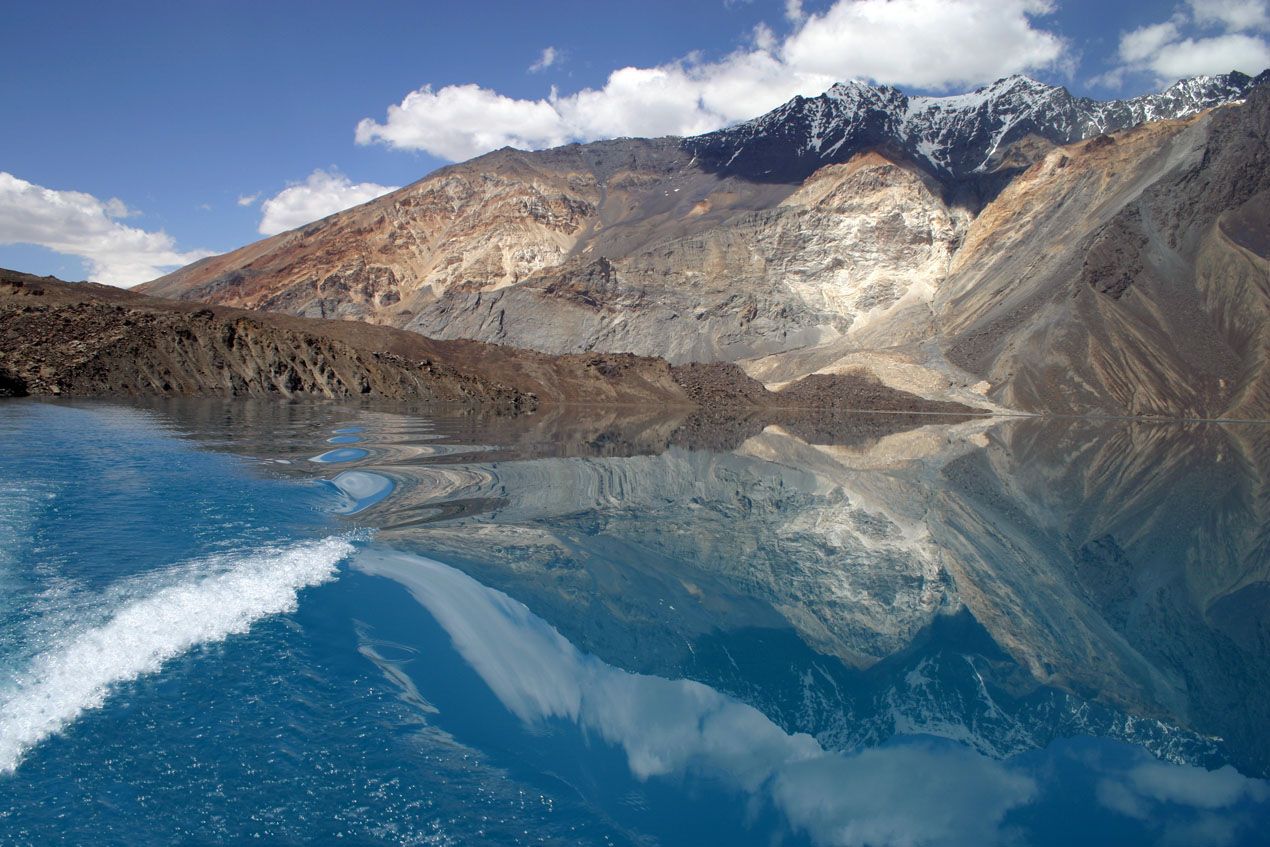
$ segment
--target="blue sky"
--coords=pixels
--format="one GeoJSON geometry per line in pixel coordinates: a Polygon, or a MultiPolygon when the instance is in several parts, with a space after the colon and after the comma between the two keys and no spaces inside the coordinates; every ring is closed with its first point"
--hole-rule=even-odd
{"type": "Polygon", "coordinates": [[[1182,0],[1177,3],[1068,0],[736,0],[512,3],[335,2],[53,2],[6,4],[6,52],[0,86],[6,129],[0,137],[0,266],[129,285],[211,251],[220,252],[418,179],[441,164],[508,143],[533,147],[618,134],[647,135],[701,131],[770,109],[796,93],[812,93],[846,75],[888,82],[913,93],[960,91],[1016,70],[1100,98],[1143,93],[1181,75],[1270,64],[1268,0],[1182,0]]]}

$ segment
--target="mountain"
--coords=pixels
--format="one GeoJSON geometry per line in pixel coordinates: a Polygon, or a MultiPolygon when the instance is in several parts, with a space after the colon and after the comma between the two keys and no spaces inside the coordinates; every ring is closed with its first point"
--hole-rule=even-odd
{"type": "Polygon", "coordinates": [[[1150,121],[1188,117],[1209,108],[1243,98],[1251,87],[1270,78],[1268,74],[1256,80],[1238,72],[1179,81],[1161,93],[1126,100],[1102,101],[1074,97],[1065,89],[1021,76],[1008,77],[964,95],[940,97],[910,97],[890,86],[872,87],[860,82],[838,83],[818,98],[797,98],[765,116],[727,129],[687,140],[687,146],[711,168],[767,180],[802,180],[824,164],[846,161],[862,148],[892,146],[940,177],[964,180],[1026,163],[1026,151],[1014,148],[1021,142],[1062,145],[1130,128],[1150,121]]]}
{"type": "Polygon", "coordinates": [[[150,294],[304,315],[388,324],[442,339],[470,338],[555,353],[599,351],[659,356],[674,362],[735,362],[772,389],[813,374],[863,377],[934,400],[1033,412],[1249,417],[1270,416],[1266,364],[1270,343],[1267,117],[1270,99],[1270,71],[1254,79],[1238,73],[1181,81],[1161,94],[1101,103],[1022,77],[1009,77],[963,96],[910,98],[893,88],[841,83],[817,98],[798,98],[756,120],[694,138],[620,139],[532,152],[505,149],[439,171],[406,188],[310,225],[200,262],[141,287],[150,294]]]}

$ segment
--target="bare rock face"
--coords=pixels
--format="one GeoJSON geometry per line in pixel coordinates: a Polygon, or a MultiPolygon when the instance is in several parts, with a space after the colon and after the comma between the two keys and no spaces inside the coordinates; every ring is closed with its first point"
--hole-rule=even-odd
{"type": "Polygon", "coordinates": [[[1182,81],[1162,94],[1102,104],[1017,76],[955,98],[921,98],[856,83],[836,86],[820,98],[797,98],[763,118],[693,139],[623,139],[529,153],[505,149],[450,168],[366,205],[187,268],[143,286],[148,293],[296,314],[388,324],[439,339],[477,339],[558,354],[597,351],[662,357],[672,362],[736,362],[771,389],[812,374],[866,373],[894,388],[934,400],[1005,410],[1252,417],[1270,415],[1267,360],[1265,122],[1268,76],[1227,75],[1182,81]]]}
{"type": "Polygon", "coordinates": [[[567,255],[594,209],[597,193],[594,177],[570,173],[520,173],[498,161],[489,169],[453,168],[393,196],[393,202],[362,207],[252,246],[238,261],[219,256],[198,264],[196,271],[152,285],[148,292],[161,297],[179,293],[201,299],[312,317],[352,317],[399,324],[418,300],[476,279],[489,288],[510,284],[558,263],[567,255]],[[200,279],[191,290],[181,283],[186,279],[200,279]]]}
{"type": "MultiPolygon", "coordinates": [[[[492,290],[450,289],[410,321],[408,327],[431,337],[475,337],[558,353],[582,349],[622,350],[665,357],[672,361],[730,361],[858,336],[882,316],[917,310],[927,314],[935,282],[945,273],[964,215],[948,208],[938,196],[939,186],[914,168],[870,152],[844,164],[827,166],[771,209],[741,213],[705,231],[684,235],[620,258],[594,258],[590,248],[561,267],[518,284],[492,290]]],[[[709,194],[684,213],[714,203],[709,194]]]]}

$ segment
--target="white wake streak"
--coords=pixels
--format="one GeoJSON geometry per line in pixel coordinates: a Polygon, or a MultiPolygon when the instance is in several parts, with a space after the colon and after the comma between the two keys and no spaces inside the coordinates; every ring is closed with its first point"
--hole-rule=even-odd
{"type": "Polygon", "coordinates": [[[333,579],[339,562],[353,552],[353,546],[344,538],[328,538],[240,557],[212,560],[195,567],[184,579],[130,599],[99,626],[66,635],[35,656],[29,665],[0,689],[0,774],[14,771],[27,751],[76,719],[83,712],[103,705],[113,686],[159,670],[163,663],[198,645],[215,642],[246,631],[263,617],[295,611],[299,590],[333,579]]]}

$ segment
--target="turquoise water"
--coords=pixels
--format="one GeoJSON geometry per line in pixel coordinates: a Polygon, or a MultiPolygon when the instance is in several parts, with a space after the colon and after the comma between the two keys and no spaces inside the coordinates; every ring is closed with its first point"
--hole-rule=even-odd
{"type": "Polygon", "coordinates": [[[421,844],[1262,844],[1269,819],[1270,543],[1267,434],[1256,428],[869,418],[828,432],[579,411],[508,420],[441,409],[212,402],[76,403],[7,402],[0,413],[0,844],[221,842],[421,844]]]}

